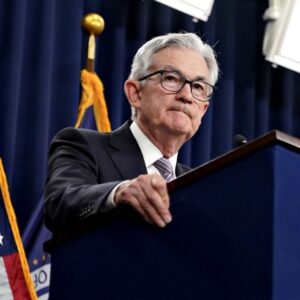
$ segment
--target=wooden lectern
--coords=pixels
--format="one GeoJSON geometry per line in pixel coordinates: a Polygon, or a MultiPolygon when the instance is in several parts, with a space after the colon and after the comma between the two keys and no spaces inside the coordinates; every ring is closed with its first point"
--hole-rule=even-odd
{"type": "Polygon", "coordinates": [[[91,299],[166,300],[170,299],[241,300],[285,300],[300,299],[300,140],[277,131],[273,131],[208,163],[169,183],[173,221],[163,230],[147,224],[134,212],[129,208],[116,210],[99,220],[92,220],[79,226],[72,231],[52,239],[45,245],[52,257],[52,268],[50,292],[50,299],[91,299]]]}

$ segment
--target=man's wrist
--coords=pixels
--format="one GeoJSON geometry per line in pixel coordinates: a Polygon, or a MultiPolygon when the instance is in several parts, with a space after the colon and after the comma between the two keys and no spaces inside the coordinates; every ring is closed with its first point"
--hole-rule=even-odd
{"type": "Polygon", "coordinates": [[[117,206],[117,204],[115,200],[115,196],[117,191],[120,186],[126,183],[130,182],[130,180],[125,180],[116,185],[109,194],[106,201],[105,202],[102,206],[100,210],[102,212],[107,212],[111,210],[116,208],[117,206]]]}

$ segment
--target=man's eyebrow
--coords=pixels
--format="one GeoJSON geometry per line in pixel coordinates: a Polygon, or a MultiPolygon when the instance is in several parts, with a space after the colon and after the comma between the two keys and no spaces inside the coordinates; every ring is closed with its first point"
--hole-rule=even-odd
{"type": "Polygon", "coordinates": [[[192,80],[195,81],[205,81],[206,83],[207,79],[207,78],[203,76],[199,76],[194,79],[192,80]]]}
{"type": "MultiPolygon", "coordinates": [[[[183,72],[181,71],[175,67],[171,65],[165,65],[163,69],[169,71],[173,71],[177,72],[182,76],[187,79],[185,75],[185,74],[181,73],[183,72]]],[[[200,75],[196,76],[193,80],[192,78],[191,81],[202,81],[207,82],[208,80],[205,76],[200,75]]]]}
{"type": "Polygon", "coordinates": [[[175,71],[181,74],[182,74],[180,70],[179,70],[175,67],[171,65],[166,65],[162,68],[165,70],[171,71],[175,71]]]}

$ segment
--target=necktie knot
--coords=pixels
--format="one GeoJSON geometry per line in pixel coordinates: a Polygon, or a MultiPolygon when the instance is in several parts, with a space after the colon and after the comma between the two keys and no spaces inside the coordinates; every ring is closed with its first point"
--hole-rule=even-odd
{"type": "Polygon", "coordinates": [[[158,170],[161,174],[164,179],[168,182],[172,180],[173,180],[173,169],[171,164],[169,160],[163,157],[162,157],[154,163],[154,165],[158,170]]]}

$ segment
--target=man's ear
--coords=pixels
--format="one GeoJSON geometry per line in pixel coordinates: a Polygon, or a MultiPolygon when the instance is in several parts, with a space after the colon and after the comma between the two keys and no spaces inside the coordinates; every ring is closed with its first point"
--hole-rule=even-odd
{"type": "Polygon", "coordinates": [[[203,108],[204,111],[204,115],[207,111],[209,106],[209,102],[207,102],[204,106],[204,110],[203,108]]]}
{"type": "Polygon", "coordinates": [[[202,119],[206,113],[208,109],[209,105],[209,102],[208,102],[203,105],[202,114],[200,118],[200,125],[202,120],[202,119]]]}
{"type": "Polygon", "coordinates": [[[136,108],[139,108],[141,104],[140,103],[141,98],[140,95],[140,85],[138,81],[130,79],[129,79],[125,81],[124,86],[124,91],[126,95],[130,105],[136,108]]]}

